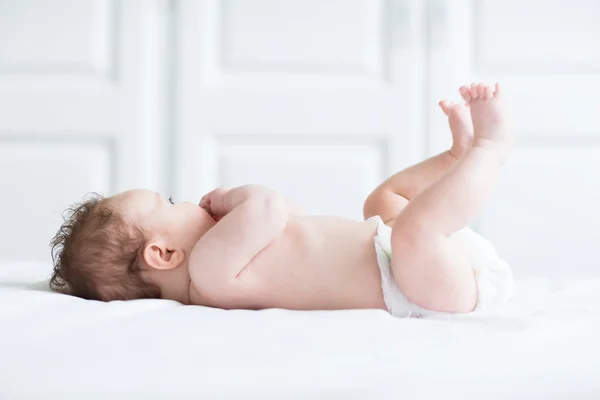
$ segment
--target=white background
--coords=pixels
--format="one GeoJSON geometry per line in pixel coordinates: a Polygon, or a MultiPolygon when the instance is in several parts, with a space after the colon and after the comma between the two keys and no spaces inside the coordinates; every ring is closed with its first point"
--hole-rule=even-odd
{"type": "Polygon", "coordinates": [[[48,242],[60,225],[62,209],[93,191],[108,195],[137,186],[153,189],[179,200],[196,201],[212,187],[256,183],[272,186],[313,213],[331,213],[359,220],[363,199],[381,180],[396,171],[447,148],[451,140],[446,123],[436,103],[447,96],[458,101],[457,87],[467,81],[501,81],[509,93],[519,145],[488,207],[474,227],[493,241],[518,275],[600,276],[596,263],[600,237],[600,44],[600,2],[593,0],[127,0],[0,0],[0,261],[24,260],[49,261],[48,242]]]}

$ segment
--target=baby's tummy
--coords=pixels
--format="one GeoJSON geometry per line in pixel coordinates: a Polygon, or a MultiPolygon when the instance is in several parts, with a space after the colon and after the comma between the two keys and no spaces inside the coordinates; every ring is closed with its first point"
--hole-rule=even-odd
{"type": "Polygon", "coordinates": [[[258,284],[263,308],[316,309],[384,308],[379,270],[376,263],[376,257],[372,238],[368,237],[353,244],[346,241],[339,242],[334,238],[319,240],[319,244],[301,240],[294,242],[288,238],[275,243],[257,256],[248,270],[258,284]]]}

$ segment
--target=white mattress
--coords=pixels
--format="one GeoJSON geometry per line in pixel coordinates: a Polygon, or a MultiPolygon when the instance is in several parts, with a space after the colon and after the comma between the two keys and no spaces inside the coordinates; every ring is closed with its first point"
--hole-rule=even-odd
{"type": "Polygon", "coordinates": [[[185,307],[173,302],[156,300],[104,303],[88,301],[48,292],[44,280],[49,266],[23,263],[0,265],[0,399],[40,398],[51,399],[182,398],[223,399],[232,398],[281,399],[334,398],[357,399],[559,399],[600,399],[600,280],[560,283],[543,280],[520,282],[514,302],[495,315],[484,317],[467,316],[433,319],[396,319],[381,311],[296,312],[282,310],[250,311],[228,311],[191,306],[185,307]]]}

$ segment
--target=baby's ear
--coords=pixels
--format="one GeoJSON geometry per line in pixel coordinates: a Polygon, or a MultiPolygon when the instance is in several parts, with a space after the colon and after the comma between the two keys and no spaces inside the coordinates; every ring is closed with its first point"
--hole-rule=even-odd
{"type": "Polygon", "coordinates": [[[182,250],[176,249],[170,249],[165,242],[159,241],[153,241],[146,244],[143,250],[143,254],[142,255],[145,263],[150,267],[159,270],[168,270],[176,268],[183,262],[185,257],[182,250]]]}

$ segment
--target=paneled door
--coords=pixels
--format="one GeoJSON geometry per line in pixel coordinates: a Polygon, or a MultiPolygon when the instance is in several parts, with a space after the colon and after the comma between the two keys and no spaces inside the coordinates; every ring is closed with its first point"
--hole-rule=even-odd
{"type": "MultiPolygon", "coordinates": [[[[464,81],[499,81],[504,84],[509,98],[517,140],[517,149],[505,171],[494,197],[476,227],[496,244],[500,252],[511,262],[517,276],[546,275],[563,276],[600,276],[597,253],[600,246],[600,90],[600,2],[593,0],[570,1],[564,0],[525,1],[511,0],[431,0],[429,4],[431,20],[431,98],[436,99],[451,93],[458,99],[456,88],[464,81]]],[[[432,123],[430,127],[431,153],[448,145],[446,122],[430,109],[432,123]]]]}
{"type": "Polygon", "coordinates": [[[164,151],[161,138],[164,122],[163,68],[161,52],[169,6],[168,1],[64,0],[0,0],[0,193],[2,197],[0,201],[0,260],[49,260],[49,241],[60,225],[62,210],[91,191],[106,194],[137,186],[163,189],[164,151]]]}
{"type": "Polygon", "coordinates": [[[194,200],[215,186],[229,187],[247,183],[263,184],[275,188],[313,213],[325,213],[360,219],[364,198],[386,175],[419,160],[425,152],[422,109],[424,96],[423,2],[419,0],[183,0],[175,2],[177,55],[176,122],[176,159],[175,196],[194,200]]]}

